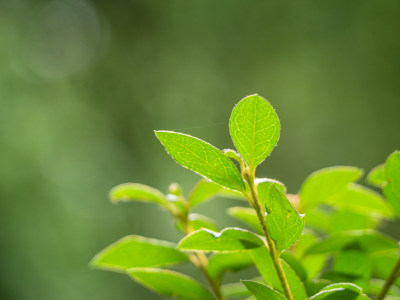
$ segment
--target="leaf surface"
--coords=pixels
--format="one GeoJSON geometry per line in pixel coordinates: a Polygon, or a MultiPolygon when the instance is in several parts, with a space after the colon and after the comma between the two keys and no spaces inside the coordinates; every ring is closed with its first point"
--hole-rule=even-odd
{"type": "Polygon", "coordinates": [[[319,170],[312,173],[305,181],[302,186],[299,194],[301,203],[302,210],[305,211],[329,199],[329,198],[343,189],[350,183],[355,181],[360,178],[363,172],[361,169],[354,167],[339,166],[337,167],[332,167],[319,170]]]}
{"type": "Polygon", "coordinates": [[[356,285],[351,283],[336,283],[327,286],[323,288],[320,292],[309,298],[311,300],[319,300],[323,299],[336,300],[359,300],[370,299],[362,294],[362,289],[356,285]]]}
{"type": "Polygon", "coordinates": [[[215,221],[208,217],[204,215],[195,213],[189,214],[188,219],[188,220],[194,231],[195,230],[201,229],[203,228],[208,229],[214,231],[218,231],[218,227],[215,221]]]}
{"type": "Polygon", "coordinates": [[[270,186],[265,206],[267,214],[266,217],[267,228],[269,233],[276,244],[277,250],[281,251],[286,249],[295,243],[300,236],[304,227],[304,216],[298,214],[298,212],[294,209],[289,201],[281,191],[274,184],[270,186]]]}
{"type": "Polygon", "coordinates": [[[394,151],[388,158],[386,162],[385,168],[385,172],[387,183],[383,190],[385,196],[397,214],[398,217],[400,217],[400,151],[394,151]]]}
{"type": "Polygon", "coordinates": [[[211,277],[219,279],[223,276],[225,272],[236,272],[246,268],[253,265],[253,261],[248,251],[237,251],[239,252],[220,253],[216,253],[210,257],[207,269],[211,277]]]}
{"type": "Polygon", "coordinates": [[[183,274],[173,271],[162,269],[139,268],[128,269],[128,273],[134,280],[150,289],[155,291],[165,296],[178,299],[187,300],[214,300],[214,298],[209,291],[193,279],[183,274]]]}
{"type": "Polygon", "coordinates": [[[238,228],[227,228],[220,232],[221,233],[211,231],[206,229],[200,229],[188,235],[182,239],[178,245],[178,248],[182,250],[197,251],[207,251],[211,252],[215,251],[220,252],[225,252],[243,250],[251,249],[264,246],[264,242],[258,235],[246,230],[238,228]]]}
{"type": "Polygon", "coordinates": [[[110,198],[111,202],[116,203],[121,202],[136,201],[153,202],[164,205],[167,203],[166,197],[159,191],[155,189],[145,185],[136,183],[125,183],[117,186],[113,188],[110,192],[110,198]]]}
{"type": "Polygon", "coordinates": [[[385,165],[386,164],[381,164],[372,169],[369,173],[367,177],[367,181],[372,185],[377,187],[381,187],[381,188],[386,184],[385,165]]]}
{"type": "Polygon", "coordinates": [[[242,282],[247,288],[250,291],[255,295],[258,300],[286,300],[286,297],[284,296],[280,293],[265,285],[255,281],[247,280],[242,280],[242,282]]]}
{"type": "Polygon", "coordinates": [[[127,269],[135,267],[157,267],[171,265],[188,261],[188,257],[186,254],[175,248],[175,244],[167,242],[134,235],[131,235],[123,238],[112,244],[96,255],[91,262],[91,265],[96,268],[104,269],[121,272],[127,269]]]}
{"type": "Polygon", "coordinates": [[[234,108],[230,117],[229,126],[231,137],[238,151],[252,171],[265,159],[276,145],[278,141],[280,133],[280,125],[279,120],[273,108],[267,100],[257,95],[251,95],[241,100],[234,108]]]}
{"type": "Polygon", "coordinates": [[[156,131],[155,134],[170,155],[181,165],[227,188],[240,191],[244,191],[244,183],[236,167],[220,150],[209,144],[197,138],[185,134],[168,131],[156,131]]]}
{"type": "Polygon", "coordinates": [[[256,233],[262,234],[262,231],[261,226],[258,220],[257,215],[254,209],[245,207],[232,207],[227,210],[229,215],[239,220],[248,225],[252,228],[258,232],[256,233]]]}

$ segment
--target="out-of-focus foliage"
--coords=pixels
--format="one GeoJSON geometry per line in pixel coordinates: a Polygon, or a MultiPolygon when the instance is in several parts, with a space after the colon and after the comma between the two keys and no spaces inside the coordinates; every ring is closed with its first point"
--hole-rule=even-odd
{"type": "MultiPolygon", "coordinates": [[[[398,146],[400,122],[400,87],[398,83],[400,66],[400,4],[396,1],[310,1],[294,3],[285,1],[153,1],[14,0],[0,2],[0,134],[1,138],[0,173],[0,247],[0,297],[6,299],[132,299],[133,293],[139,299],[160,299],[149,292],[136,286],[127,278],[88,269],[88,262],[98,250],[125,235],[133,234],[178,241],[173,226],[158,226],[168,217],[163,211],[140,205],[113,206],[106,200],[109,189],[122,182],[144,182],[165,192],[170,181],[180,181],[186,188],[198,178],[168,159],[152,134],[152,129],[171,128],[201,137],[222,149],[232,146],[225,131],[231,108],[237,99],[255,91],[273,101],[283,124],[280,141],[268,162],[259,167],[262,173],[275,176],[287,184],[291,192],[296,192],[302,181],[312,171],[328,165],[358,165],[369,171],[398,146]]],[[[211,217],[220,216],[228,205],[223,199],[208,205],[211,217]]],[[[219,219],[219,225],[230,225],[233,220],[219,219]]]]}

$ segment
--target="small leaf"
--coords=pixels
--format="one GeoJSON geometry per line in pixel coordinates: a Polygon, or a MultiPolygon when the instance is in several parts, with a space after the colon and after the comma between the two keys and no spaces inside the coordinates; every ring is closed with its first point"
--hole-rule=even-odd
{"type": "Polygon", "coordinates": [[[278,292],[265,285],[255,281],[246,280],[242,280],[242,282],[248,289],[250,291],[255,295],[258,300],[284,300],[287,298],[278,292]]]}
{"type": "Polygon", "coordinates": [[[159,191],[155,189],[145,185],[136,183],[125,183],[117,186],[113,188],[110,192],[110,196],[111,202],[115,203],[122,202],[135,201],[154,202],[159,204],[166,205],[167,201],[164,195],[159,191]]]}
{"type": "Polygon", "coordinates": [[[217,279],[221,279],[225,272],[236,272],[244,269],[252,265],[253,265],[253,261],[248,251],[237,251],[239,252],[220,253],[216,253],[210,257],[207,269],[210,276],[217,279]]]}
{"type": "Polygon", "coordinates": [[[211,252],[215,251],[220,252],[225,252],[243,250],[255,248],[262,246],[264,246],[264,241],[257,235],[249,231],[238,228],[227,228],[220,232],[221,233],[211,231],[206,229],[200,229],[188,235],[182,239],[178,245],[178,248],[182,250],[199,251],[206,251],[211,252]]]}
{"type": "Polygon", "coordinates": [[[319,204],[324,202],[329,199],[329,198],[343,189],[350,183],[355,181],[360,178],[363,172],[361,169],[353,167],[337,166],[339,167],[333,167],[322,169],[312,173],[305,181],[302,186],[299,194],[300,196],[301,206],[304,212],[319,204]]]}
{"type": "Polygon", "coordinates": [[[385,165],[385,172],[387,183],[383,190],[385,196],[397,214],[398,217],[400,217],[400,151],[394,151],[388,158],[385,165]]]}
{"type": "Polygon", "coordinates": [[[285,250],[295,243],[300,236],[304,227],[304,216],[298,214],[298,212],[294,209],[289,201],[281,191],[273,184],[269,190],[266,202],[266,209],[267,213],[266,218],[267,228],[269,233],[276,244],[277,250],[280,251],[285,250]]]}
{"type": "Polygon", "coordinates": [[[205,179],[201,179],[196,185],[193,189],[188,197],[189,206],[192,208],[204,202],[209,201],[218,196],[227,198],[240,199],[244,199],[243,195],[239,192],[231,190],[226,189],[215,183],[205,179]]]}
{"type": "Polygon", "coordinates": [[[369,298],[361,294],[362,292],[361,288],[351,283],[336,283],[325,287],[318,293],[310,298],[310,300],[319,300],[323,299],[336,300],[344,300],[342,299],[351,300],[360,300],[369,299],[369,298]]]}
{"type": "Polygon", "coordinates": [[[95,256],[91,262],[92,266],[97,268],[120,272],[133,267],[157,267],[171,265],[188,261],[188,256],[175,248],[175,244],[167,242],[134,235],[125,237],[110,245],[95,256]]]}
{"type": "Polygon", "coordinates": [[[178,299],[187,300],[213,300],[214,298],[208,290],[191,278],[183,274],[169,270],[145,268],[134,268],[128,270],[128,273],[134,280],[150,289],[155,291],[165,296],[178,299]]]}
{"type": "Polygon", "coordinates": [[[227,188],[240,191],[244,191],[244,183],[236,167],[220,150],[209,144],[197,138],[185,134],[168,131],[154,131],[157,137],[171,156],[181,165],[227,188]]]}
{"type": "Polygon", "coordinates": [[[291,269],[293,269],[301,281],[305,281],[307,279],[307,275],[306,271],[303,266],[301,262],[293,256],[290,252],[287,251],[282,253],[281,258],[289,265],[291,269]]]}
{"type": "Polygon", "coordinates": [[[214,220],[204,215],[192,213],[193,214],[189,214],[188,219],[189,222],[194,230],[202,229],[203,228],[208,229],[214,231],[218,231],[218,229],[217,225],[214,220]]]}
{"type": "Polygon", "coordinates": [[[309,248],[306,250],[306,254],[320,254],[336,252],[340,250],[349,245],[356,244],[360,246],[364,251],[369,252],[375,252],[385,250],[397,249],[398,246],[395,240],[387,236],[375,231],[371,230],[358,230],[354,231],[346,231],[335,233],[325,238],[321,239],[309,248]]]}
{"type": "MultiPolygon", "coordinates": [[[[283,293],[283,289],[280,282],[279,278],[270,255],[268,249],[264,247],[261,247],[256,249],[251,250],[250,253],[256,266],[260,273],[263,277],[267,284],[278,291],[283,293]]],[[[284,261],[282,261],[282,265],[291,289],[293,296],[295,300],[304,300],[307,296],[304,286],[300,279],[294,270],[284,261]]]]}
{"type": "Polygon", "coordinates": [[[277,143],[280,135],[280,125],[279,120],[273,108],[267,100],[257,95],[251,95],[241,100],[234,108],[230,117],[229,126],[231,137],[238,151],[242,156],[251,170],[254,170],[270,153],[277,143]]]}
{"type": "Polygon", "coordinates": [[[385,172],[385,165],[383,164],[381,164],[372,169],[369,173],[367,177],[367,180],[371,185],[382,188],[386,183],[387,182],[385,172]]]}
{"type": "Polygon", "coordinates": [[[286,189],[285,185],[281,182],[274,179],[264,178],[256,178],[255,183],[257,190],[260,202],[260,204],[264,211],[266,203],[266,199],[267,201],[269,191],[272,185],[276,185],[274,186],[279,189],[283,194],[286,194],[286,189]]]}
{"type": "Polygon", "coordinates": [[[257,233],[262,234],[262,231],[261,226],[258,220],[257,215],[254,209],[250,208],[242,207],[233,207],[228,209],[228,214],[233,217],[241,221],[257,231],[257,233]]]}
{"type": "Polygon", "coordinates": [[[331,197],[326,203],[330,204],[342,210],[345,209],[353,211],[362,214],[370,216],[386,217],[389,218],[393,216],[392,212],[383,198],[379,194],[374,191],[360,185],[352,183],[350,183],[347,187],[340,192],[331,197]]]}

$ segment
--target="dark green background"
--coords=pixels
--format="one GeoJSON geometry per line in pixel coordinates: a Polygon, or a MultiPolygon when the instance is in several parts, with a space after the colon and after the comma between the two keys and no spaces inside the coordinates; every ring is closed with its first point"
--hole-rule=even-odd
{"type": "MultiPolygon", "coordinates": [[[[152,129],[176,130],[195,135],[221,148],[231,147],[227,124],[232,107],[243,97],[256,92],[269,99],[277,111],[282,124],[281,140],[271,156],[258,170],[258,175],[276,178],[285,182],[291,192],[296,192],[304,178],[313,170],[332,165],[355,165],[367,170],[380,163],[395,149],[400,147],[400,1],[392,1],[209,1],[89,1],[69,0],[43,1],[2,0],[0,4],[0,196],[0,299],[160,299],[122,275],[90,270],[88,264],[93,255],[115,240],[132,233],[175,241],[180,240],[168,215],[155,206],[140,204],[110,205],[106,193],[116,184],[129,181],[149,184],[164,191],[170,182],[178,181],[187,192],[198,177],[174,163],[154,137],[152,129]]],[[[221,199],[203,207],[224,226],[238,224],[224,215],[224,209],[234,203],[221,199]]]]}

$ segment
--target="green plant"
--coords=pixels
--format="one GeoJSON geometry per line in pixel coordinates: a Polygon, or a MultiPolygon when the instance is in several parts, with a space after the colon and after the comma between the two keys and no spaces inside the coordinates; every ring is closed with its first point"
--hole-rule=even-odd
{"type": "Polygon", "coordinates": [[[177,227],[185,236],[178,244],[132,235],[119,240],[96,255],[91,264],[96,268],[126,273],[139,283],[163,295],[174,298],[193,300],[222,299],[314,299],[383,299],[387,294],[394,299],[400,299],[400,265],[398,244],[394,239],[377,231],[382,222],[400,215],[400,152],[396,151],[390,155],[385,164],[378,166],[369,173],[367,179],[370,184],[382,189],[386,200],[378,193],[357,183],[364,172],[359,168],[340,166],[322,169],[313,173],[306,179],[297,195],[287,195],[284,184],[276,180],[256,177],[256,167],[269,155],[279,139],[280,129],[279,119],[269,102],[257,95],[252,95],[241,100],[234,108],[229,123],[230,134],[237,150],[220,150],[201,140],[185,134],[167,131],[155,131],[156,135],[167,151],[178,163],[204,177],[193,189],[187,197],[183,195],[181,187],[175,183],[171,185],[166,195],[155,189],[141,184],[128,183],[117,186],[111,192],[112,203],[135,200],[158,203],[174,217],[177,227]],[[200,204],[218,196],[229,197],[247,201],[250,207],[240,206],[230,208],[227,213],[245,224],[253,231],[233,227],[218,231],[216,223],[208,217],[191,212],[200,204]],[[188,276],[162,268],[189,261],[204,274],[210,290],[188,276]],[[256,265],[261,276],[236,283],[222,284],[225,272],[237,271],[256,265]]]}

